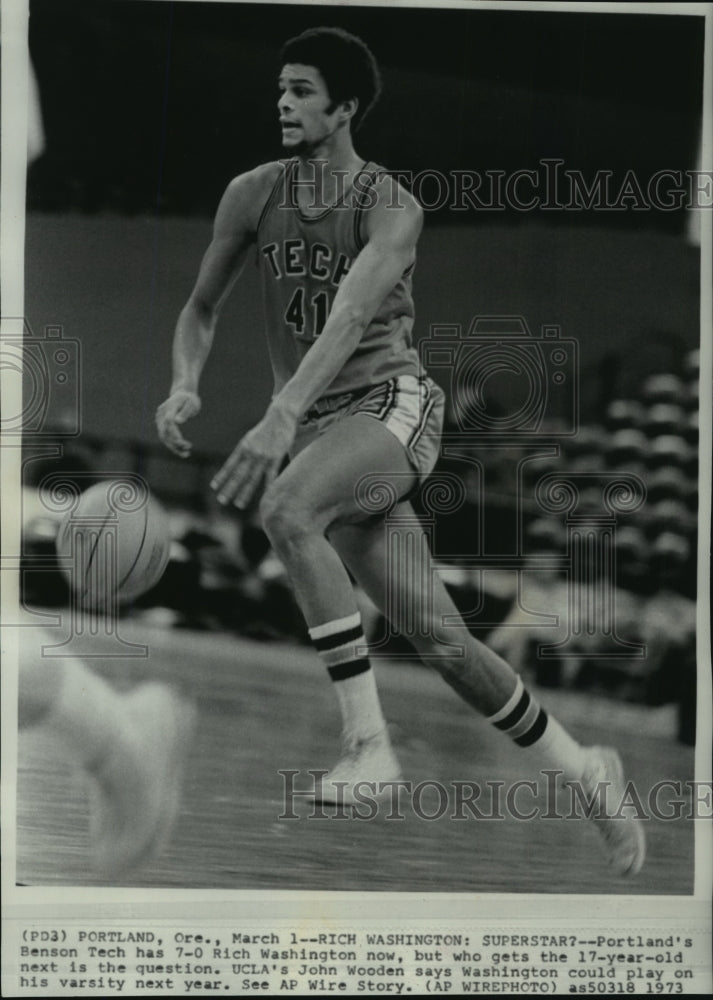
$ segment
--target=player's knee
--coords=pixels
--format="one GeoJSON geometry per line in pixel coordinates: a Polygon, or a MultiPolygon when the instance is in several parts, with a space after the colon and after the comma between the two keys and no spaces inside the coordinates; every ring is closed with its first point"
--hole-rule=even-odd
{"type": "Polygon", "coordinates": [[[304,504],[300,502],[299,498],[281,485],[278,480],[265,493],[260,504],[260,512],[264,529],[273,546],[277,549],[308,534],[313,530],[310,515],[304,504]]]}

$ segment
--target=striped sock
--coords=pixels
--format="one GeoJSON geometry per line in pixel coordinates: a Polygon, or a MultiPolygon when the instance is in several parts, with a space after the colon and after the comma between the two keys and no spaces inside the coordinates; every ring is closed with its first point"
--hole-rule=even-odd
{"type": "Polygon", "coordinates": [[[571,737],[555,718],[548,715],[522,684],[522,680],[518,677],[514,692],[503,707],[487,720],[514,740],[518,745],[526,748],[532,747],[546,767],[563,771],[566,780],[580,780],[584,769],[586,756],[584,748],[571,737]]]}
{"type": "Polygon", "coordinates": [[[363,631],[359,612],[352,615],[323,624],[309,629],[309,634],[333,681],[341,711],[345,738],[347,742],[371,737],[384,729],[386,724],[382,712],[374,676],[368,657],[361,651],[367,646],[363,631]]]}

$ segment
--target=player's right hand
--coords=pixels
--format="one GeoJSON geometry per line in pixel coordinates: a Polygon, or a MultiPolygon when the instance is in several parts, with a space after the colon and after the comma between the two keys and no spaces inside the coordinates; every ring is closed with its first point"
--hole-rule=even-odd
{"type": "Polygon", "coordinates": [[[185,421],[197,415],[201,408],[201,401],[197,394],[188,390],[179,389],[173,392],[158,408],[156,414],[156,423],[160,439],[173,453],[183,458],[189,456],[193,445],[183,437],[180,427],[185,421]]]}

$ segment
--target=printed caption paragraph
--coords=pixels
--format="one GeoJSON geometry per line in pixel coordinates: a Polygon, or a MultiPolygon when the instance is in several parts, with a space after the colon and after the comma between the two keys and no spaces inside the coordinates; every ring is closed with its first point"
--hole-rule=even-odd
{"type": "Polygon", "coordinates": [[[301,994],[314,995],[493,994],[615,994],[654,995],[706,993],[710,985],[709,937],[704,931],[680,926],[665,934],[648,930],[581,928],[574,934],[565,925],[523,934],[512,929],[421,931],[347,929],[325,933],[301,923],[300,928],[270,927],[168,925],[150,928],[140,921],[133,925],[86,926],[72,920],[63,926],[13,925],[5,930],[5,996],[217,995],[301,994]]]}

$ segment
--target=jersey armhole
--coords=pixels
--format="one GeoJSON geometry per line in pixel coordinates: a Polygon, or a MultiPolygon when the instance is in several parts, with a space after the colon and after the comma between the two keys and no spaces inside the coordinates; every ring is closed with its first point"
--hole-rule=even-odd
{"type": "Polygon", "coordinates": [[[358,252],[362,251],[366,243],[362,235],[362,229],[365,209],[370,199],[369,194],[379,176],[385,172],[382,168],[375,166],[374,169],[366,170],[362,170],[361,176],[366,175],[367,180],[364,186],[358,193],[356,206],[354,214],[353,231],[353,237],[358,252]]]}
{"type": "MultiPolygon", "coordinates": [[[[359,200],[355,209],[354,218],[353,236],[358,252],[364,249],[365,241],[362,236],[362,229],[365,210],[365,199],[362,192],[360,193],[359,200]]],[[[379,178],[389,174],[388,170],[378,166],[373,170],[369,172],[369,181],[364,191],[371,189],[379,178]]],[[[413,274],[416,264],[416,259],[414,255],[414,259],[408,267],[404,270],[402,277],[409,278],[413,274]]]]}
{"type": "Polygon", "coordinates": [[[259,235],[260,229],[268,213],[277,197],[277,194],[283,180],[287,177],[287,173],[294,161],[292,160],[282,160],[277,161],[281,167],[277,175],[272,187],[259,216],[255,232],[256,242],[259,242],[259,235]]]}

